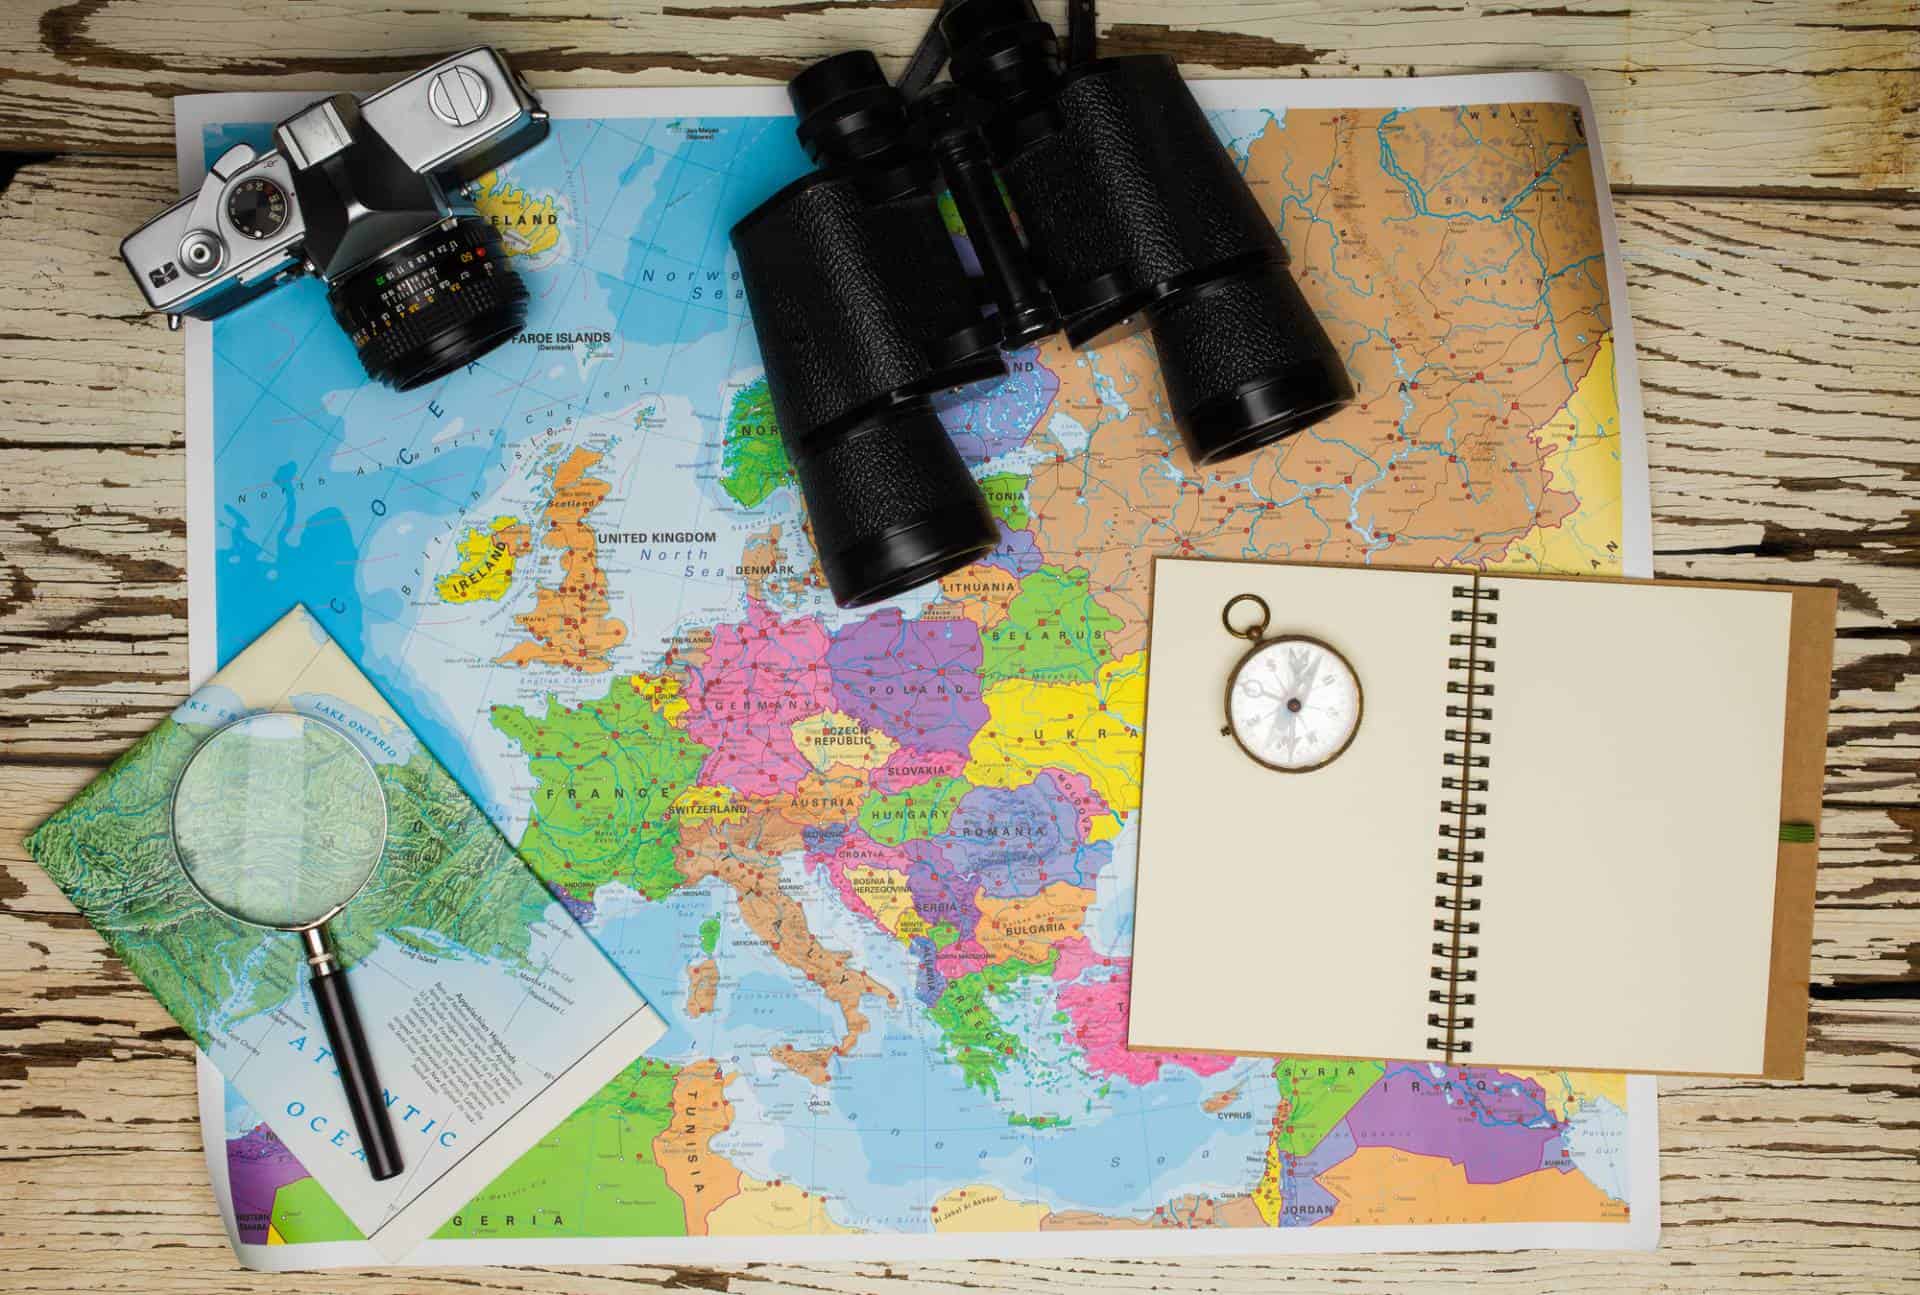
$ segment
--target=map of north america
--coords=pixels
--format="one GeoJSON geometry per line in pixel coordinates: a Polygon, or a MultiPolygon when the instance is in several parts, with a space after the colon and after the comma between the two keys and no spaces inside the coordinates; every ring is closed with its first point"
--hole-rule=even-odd
{"type": "MultiPolygon", "coordinates": [[[[785,118],[558,120],[553,140],[477,186],[535,296],[526,334],[438,387],[404,396],[367,387],[311,283],[214,326],[219,649],[230,656],[292,599],[306,601],[671,1025],[669,1035],[443,1228],[442,1237],[752,1235],[1625,1220],[1628,1101],[1621,1077],[1470,1069],[1417,1062],[1140,1053],[1124,1046],[1151,557],[1157,553],[1618,573],[1622,477],[1610,307],[1590,160],[1576,108],[1523,104],[1395,110],[1230,110],[1216,124],[1288,244],[1295,273],[1354,375],[1359,399],[1338,417],[1258,454],[1199,471],[1179,448],[1148,341],[1077,354],[1056,341],[1010,355],[1007,377],[941,398],[940,413],[1003,529],[998,552],[932,586],[865,610],[835,608],[820,576],[725,236],[732,222],[806,166],[785,118]]],[[[353,1229],[244,1106],[229,1099],[229,1173],[244,1240],[350,1239],[353,1229]]],[[[1290,968],[1264,985],[1195,985],[1283,1016],[1288,998],[1337,988],[1340,967],[1290,968]]],[[[255,128],[209,131],[211,151],[255,128]]]]}

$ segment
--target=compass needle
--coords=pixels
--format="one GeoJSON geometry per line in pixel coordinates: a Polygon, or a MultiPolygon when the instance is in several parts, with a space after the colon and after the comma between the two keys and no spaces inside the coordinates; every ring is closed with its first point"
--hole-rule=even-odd
{"type": "Polygon", "coordinates": [[[1306,772],[1323,767],[1343,753],[1356,737],[1362,711],[1362,693],[1356,672],[1344,656],[1325,642],[1298,634],[1264,638],[1266,603],[1253,595],[1239,595],[1222,614],[1229,632],[1254,644],[1234,668],[1226,689],[1227,731],[1248,756],[1264,766],[1283,772],[1306,772]],[[1243,599],[1257,603],[1262,617],[1252,629],[1235,629],[1230,616],[1235,604],[1243,599]]]}

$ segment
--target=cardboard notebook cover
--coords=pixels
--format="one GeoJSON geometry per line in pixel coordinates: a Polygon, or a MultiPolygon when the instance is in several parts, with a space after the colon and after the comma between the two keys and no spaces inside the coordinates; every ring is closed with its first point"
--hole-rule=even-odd
{"type": "MultiPolygon", "coordinates": [[[[1464,1063],[1568,1069],[1598,1069],[1798,1080],[1804,1075],[1814,899],[1837,594],[1830,588],[1764,583],[1693,580],[1648,580],[1499,573],[1490,582],[1549,581],[1589,586],[1611,584],[1678,589],[1754,590],[1789,595],[1778,814],[1781,827],[1775,860],[1761,1067],[1757,1069],[1667,1069],[1638,1065],[1570,1065],[1556,1056],[1474,1056],[1457,1058],[1464,1063]]],[[[1166,1036],[1152,1025],[1129,1032],[1129,1047],[1144,1051],[1225,1052],[1288,1056],[1339,1055],[1312,1046],[1313,1039],[1292,1037],[1282,1015],[1266,1028],[1272,1045],[1212,1047],[1203,1039],[1166,1036]]],[[[1172,862],[1149,859],[1147,834],[1156,803],[1153,775],[1155,654],[1148,652],[1146,760],[1142,789],[1141,915],[1145,915],[1147,868],[1172,862]]],[[[1349,564],[1290,564],[1205,560],[1204,565],[1260,567],[1303,566],[1358,570],[1392,570],[1349,564]]],[[[1176,969],[1143,962],[1137,954],[1133,980],[1137,1007],[1144,977],[1176,975],[1176,969]]],[[[1471,580],[1473,571],[1440,569],[1400,574],[1471,580]]],[[[1197,560],[1161,558],[1154,563],[1155,617],[1161,610],[1157,591],[1164,563],[1197,560]]]]}

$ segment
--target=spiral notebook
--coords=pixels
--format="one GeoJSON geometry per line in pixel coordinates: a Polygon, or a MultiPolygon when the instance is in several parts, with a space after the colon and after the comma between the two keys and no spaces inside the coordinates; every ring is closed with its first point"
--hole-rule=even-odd
{"type": "Polygon", "coordinates": [[[1835,607],[1834,591],[1812,587],[1551,577],[1159,558],[1154,575],[1129,1043],[1134,1049],[1406,1058],[1496,1065],[1798,1078],[1803,1073],[1813,890],[1835,607]],[[1229,632],[1222,610],[1246,593],[1271,609],[1267,632],[1323,645],[1358,678],[1350,742],[1316,769],[1287,773],[1256,761],[1228,723],[1228,681],[1253,644],[1229,632]],[[1283,982],[1316,990],[1267,995],[1283,982]]]}

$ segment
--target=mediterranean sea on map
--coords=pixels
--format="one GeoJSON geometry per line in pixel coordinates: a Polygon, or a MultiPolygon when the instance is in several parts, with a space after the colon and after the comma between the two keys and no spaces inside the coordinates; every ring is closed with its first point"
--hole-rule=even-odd
{"type": "MultiPolygon", "coordinates": [[[[1009,377],[943,399],[941,413],[1004,529],[1001,549],[982,563],[879,607],[844,612],[826,594],[776,427],[727,233],[733,221],[807,167],[787,118],[557,119],[551,140],[479,182],[475,205],[500,228],[534,298],[525,334],[442,383],[404,396],[368,384],[314,281],[291,285],[212,326],[218,652],[225,661],[296,602],[304,601],[671,1024],[669,1035],[444,1227],[441,1237],[512,1238],[1625,1221],[1628,1109],[1624,1078],[1382,1062],[1146,1054],[1124,1048],[1149,564],[1155,552],[1612,573],[1621,566],[1621,461],[1611,313],[1590,156],[1575,107],[1520,104],[1456,108],[1223,111],[1216,124],[1290,246],[1295,272],[1346,359],[1361,394],[1350,410],[1276,448],[1201,472],[1180,451],[1147,341],[1077,355],[1056,342],[1011,356],[1009,377]]],[[[228,1168],[243,1241],[349,1240],[353,1229],[249,1109],[228,1097],[228,1168]]],[[[1287,915],[1274,915],[1275,975],[1263,985],[1195,985],[1268,1012],[1336,987],[1343,968],[1287,964],[1287,915]]],[[[206,154],[266,133],[251,122],[206,131],[206,154]]]]}

